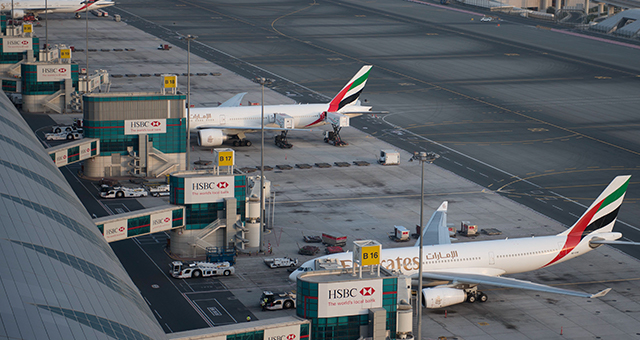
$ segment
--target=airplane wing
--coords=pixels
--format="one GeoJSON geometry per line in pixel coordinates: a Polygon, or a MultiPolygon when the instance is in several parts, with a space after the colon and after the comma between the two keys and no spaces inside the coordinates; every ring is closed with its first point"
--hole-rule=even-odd
{"type": "Polygon", "coordinates": [[[545,292],[568,295],[589,298],[597,298],[606,295],[611,289],[610,287],[595,294],[591,294],[587,293],[564,289],[517,279],[497,276],[490,276],[479,274],[444,272],[423,272],[423,278],[429,279],[450,281],[458,283],[477,284],[481,284],[500,287],[524,289],[545,292]]]}
{"type": "Polygon", "coordinates": [[[391,112],[387,111],[363,111],[359,112],[355,111],[351,111],[349,112],[341,113],[350,118],[354,118],[365,114],[388,114],[391,112]]]}
{"type": "MultiPolygon", "coordinates": [[[[261,127],[239,126],[217,125],[204,125],[196,127],[198,130],[207,129],[213,129],[224,130],[231,135],[233,131],[244,132],[256,132],[261,130],[261,127]]],[[[266,131],[281,131],[285,130],[290,131],[304,131],[309,132],[314,130],[311,129],[301,129],[293,128],[295,129],[290,129],[279,127],[271,127],[265,126],[264,129],[266,131]]]]}
{"type": "Polygon", "coordinates": [[[248,93],[246,92],[242,93],[240,93],[227,100],[217,107],[237,107],[241,105],[242,98],[248,93]]]}
{"type": "MultiPolygon", "coordinates": [[[[448,201],[444,201],[441,205],[431,217],[429,221],[424,228],[423,233],[423,245],[427,245],[450,244],[451,242],[447,226],[446,214],[448,206],[448,201]]],[[[415,245],[416,247],[420,245],[420,240],[418,240],[415,245]]]]}

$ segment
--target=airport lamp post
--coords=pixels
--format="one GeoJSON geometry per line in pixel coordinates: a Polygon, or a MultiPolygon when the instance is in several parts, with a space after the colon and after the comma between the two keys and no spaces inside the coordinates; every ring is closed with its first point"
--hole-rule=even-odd
{"type": "Polygon", "coordinates": [[[90,92],[89,89],[89,58],[88,29],[89,26],[88,21],[88,9],[90,5],[90,3],[88,0],[83,3],[85,3],[86,35],[86,74],[85,72],[86,78],[86,93],[90,92]]]}
{"type": "Polygon", "coordinates": [[[191,41],[197,38],[197,36],[187,35],[182,38],[187,39],[188,54],[187,77],[187,121],[186,119],[187,137],[186,159],[185,161],[186,163],[185,170],[189,170],[190,160],[189,162],[190,156],[190,135],[191,137],[190,128],[190,106],[191,108],[190,99],[190,81],[191,77],[190,66],[190,45],[191,41]]]}
{"type": "Polygon", "coordinates": [[[419,245],[420,243],[419,252],[418,284],[417,304],[416,302],[417,314],[417,324],[416,339],[420,340],[421,336],[422,296],[422,285],[423,281],[422,277],[423,271],[423,244],[424,226],[423,222],[424,216],[424,166],[425,162],[432,163],[441,156],[433,152],[414,152],[414,154],[410,161],[416,160],[421,162],[422,169],[421,172],[421,190],[420,213],[420,220],[419,245]]]}
{"type": "Polygon", "coordinates": [[[265,189],[264,174],[264,88],[266,84],[269,84],[274,80],[262,77],[258,77],[256,80],[261,86],[261,152],[260,175],[261,176],[260,183],[261,188],[260,199],[260,232],[259,247],[259,251],[263,251],[263,244],[264,222],[264,208],[265,202],[264,193],[265,189]]]}

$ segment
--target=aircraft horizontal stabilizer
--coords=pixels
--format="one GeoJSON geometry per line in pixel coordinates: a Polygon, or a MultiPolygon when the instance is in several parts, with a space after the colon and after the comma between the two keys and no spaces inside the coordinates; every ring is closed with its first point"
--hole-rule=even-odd
{"type": "Polygon", "coordinates": [[[625,245],[640,246],[640,243],[638,242],[619,241],[615,240],[601,240],[595,239],[597,240],[591,240],[590,243],[593,244],[599,244],[618,245],[625,245]]]}
{"type": "Polygon", "coordinates": [[[247,93],[248,92],[245,92],[237,94],[235,96],[229,99],[217,107],[237,107],[241,105],[241,102],[244,97],[247,93]]]}
{"type": "Polygon", "coordinates": [[[501,287],[523,289],[552,293],[574,296],[588,298],[592,298],[604,296],[610,289],[606,289],[596,294],[592,294],[570,290],[550,286],[512,278],[476,274],[447,272],[423,272],[423,278],[435,280],[444,280],[456,283],[479,284],[501,287]]]}
{"type": "Polygon", "coordinates": [[[611,292],[611,288],[607,288],[595,294],[591,295],[591,298],[599,298],[605,296],[610,290],[611,292]]]}

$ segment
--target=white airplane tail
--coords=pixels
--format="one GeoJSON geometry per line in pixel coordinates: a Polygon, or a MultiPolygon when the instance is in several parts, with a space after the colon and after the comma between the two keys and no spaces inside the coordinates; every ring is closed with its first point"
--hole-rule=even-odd
{"type": "Polygon", "coordinates": [[[581,217],[571,228],[559,234],[560,236],[576,237],[580,239],[594,232],[601,233],[606,233],[611,232],[617,218],[618,212],[624,198],[628,185],[630,176],[617,176],[598,197],[581,217]]]}
{"type": "Polygon", "coordinates": [[[554,259],[544,266],[547,266],[567,260],[574,256],[568,256],[576,247],[589,246],[594,249],[597,244],[601,244],[612,243],[623,235],[619,233],[613,233],[612,229],[616,221],[619,209],[623,201],[629,182],[630,176],[617,176],[592,204],[576,223],[572,227],[558,235],[566,238],[560,251],[554,259]]]}
{"type": "Polygon", "coordinates": [[[356,103],[366,84],[372,65],[365,65],[356,74],[330,102],[328,112],[337,112],[345,106],[352,105],[356,103]]]}

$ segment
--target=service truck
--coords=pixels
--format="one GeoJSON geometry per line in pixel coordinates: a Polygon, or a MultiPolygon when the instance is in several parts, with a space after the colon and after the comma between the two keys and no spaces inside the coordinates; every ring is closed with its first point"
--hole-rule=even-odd
{"type": "Polygon", "coordinates": [[[235,273],[235,268],[228,262],[211,263],[207,262],[198,261],[186,264],[180,261],[173,261],[170,266],[171,266],[170,274],[175,278],[185,279],[186,278],[194,278],[216,276],[222,275],[224,276],[228,276],[235,273]]]}
{"type": "Polygon", "coordinates": [[[62,131],[64,132],[56,133],[45,133],[45,138],[48,140],[69,140],[82,139],[83,137],[84,136],[80,133],[75,131],[66,132],[68,131],[62,131]]]}
{"type": "Polygon", "coordinates": [[[329,246],[346,246],[347,242],[347,236],[339,234],[326,233],[322,233],[322,243],[329,246]]]}
{"type": "Polygon", "coordinates": [[[149,183],[145,185],[145,186],[150,195],[154,197],[162,196],[166,196],[170,195],[170,184],[154,183],[149,183]]]}
{"type": "Polygon", "coordinates": [[[294,267],[298,264],[298,260],[288,257],[282,257],[280,258],[265,258],[264,261],[270,268],[290,267],[294,267]]]}
{"type": "Polygon", "coordinates": [[[148,192],[145,189],[141,188],[114,187],[103,186],[100,193],[100,197],[105,198],[114,198],[137,197],[144,197],[148,196],[148,192]]]}
{"type": "Polygon", "coordinates": [[[286,292],[274,293],[270,291],[263,291],[260,302],[263,310],[269,310],[290,309],[296,307],[296,294],[292,292],[286,292]]]}

